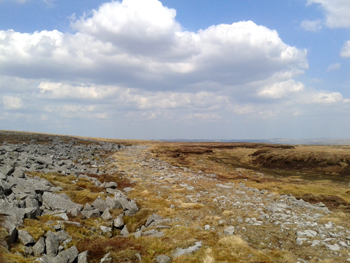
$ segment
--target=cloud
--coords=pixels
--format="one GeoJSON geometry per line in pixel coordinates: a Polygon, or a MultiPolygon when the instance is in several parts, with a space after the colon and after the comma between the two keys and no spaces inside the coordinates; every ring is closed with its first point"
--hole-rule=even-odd
{"type": "Polygon", "coordinates": [[[322,92],[316,92],[312,94],[310,94],[309,99],[309,103],[328,104],[333,104],[341,102],[347,102],[347,100],[344,100],[343,96],[338,92],[324,92],[320,91],[322,92]]]}
{"type": "Polygon", "coordinates": [[[321,5],[321,6],[324,11],[326,16],[326,20],[325,25],[330,28],[343,28],[350,27],[350,1],[346,0],[308,0],[307,3],[309,5],[313,4],[317,4],[321,5]]]}
{"type": "Polygon", "coordinates": [[[268,98],[277,99],[284,97],[291,94],[296,93],[303,91],[305,87],[304,84],[300,83],[301,82],[296,82],[293,80],[289,80],[287,81],[278,83],[274,83],[273,85],[265,87],[258,93],[259,96],[268,98]]]}
{"type": "Polygon", "coordinates": [[[65,98],[66,99],[72,98],[82,100],[91,99],[93,100],[104,99],[114,95],[119,89],[115,87],[111,87],[99,86],[101,87],[92,86],[86,87],[82,84],[78,86],[71,85],[64,83],[41,82],[38,87],[40,93],[44,95],[48,98],[59,99],[65,98]]]}
{"type": "Polygon", "coordinates": [[[329,72],[337,70],[341,68],[341,64],[339,63],[334,63],[336,64],[331,64],[326,70],[326,72],[329,72]]]}
{"type": "Polygon", "coordinates": [[[23,105],[21,98],[10,96],[4,96],[3,99],[4,108],[7,110],[13,110],[20,109],[24,106],[23,105]]]}
{"type": "Polygon", "coordinates": [[[186,86],[210,81],[219,85],[244,85],[278,76],[285,80],[286,73],[290,77],[295,76],[307,68],[306,50],[301,50],[283,43],[277,32],[249,21],[218,25],[194,32],[184,31],[181,26],[175,19],[176,11],[163,6],[158,0],[125,0],[121,2],[104,3],[98,10],[93,11],[91,17],[83,17],[71,23],[76,33],[63,33],[56,30],[35,32],[31,34],[16,32],[12,30],[0,31],[0,73],[3,75],[35,79],[46,79],[52,82],[78,82],[110,85],[156,91],[165,90],[186,89],[186,86]]]}
{"type": "Polygon", "coordinates": [[[345,42],[344,46],[343,46],[341,51],[340,56],[346,58],[350,58],[350,40],[346,42],[345,42]]]}
{"type": "Polygon", "coordinates": [[[301,26],[304,30],[313,32],[317,32],[321,30],[322,28],[322,21],[320,20],[315,20],[311,21],[309,20],[304,20],[303,22],[302,20],[301,26]]]}

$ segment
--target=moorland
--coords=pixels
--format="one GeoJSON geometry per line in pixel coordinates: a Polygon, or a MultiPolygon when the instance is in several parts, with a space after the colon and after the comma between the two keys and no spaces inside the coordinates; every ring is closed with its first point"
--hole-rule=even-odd
{"type": "Polygon", "coordinates": [[[175,142],[107,139],[7,131],[0,131],[0,165],[3,187],[8,187],[0,201],[3,206],[19,209],[28,209],[29,197],[37,203],[36,214],[23,214],[23,220],[15,226],[15,231],[10,233],[6,223],[10,215],[3,212],[0,238],[6,241],[0,249],[3,262],[89,262],[289,262],[350,262],[348,251],[350,242],[350,145],[299,145],[235,142],[175,142]],[[28,181],[36,179],[50,187],[44,190],[36,189],[34,196],[8,185],[17,180],[28,181]],[[77,205],[76,210],[53,207],[45,198],[50,195],[58,199],[62,197],[77,205]],[[57,249],[52,249],[52,236],[57,237],[57,249]],[[28,233],[32,238],[28,243],[24,242],[23,235],[28,233]],[[45,248],[38,252],[39,241],[45,248]],[[9,242],[12,233],[17,236],[9,242]],[[35,151],[34,145],[41,145],[35,151]],[[10,173],[9,165],[14,168],[10,173]]]}

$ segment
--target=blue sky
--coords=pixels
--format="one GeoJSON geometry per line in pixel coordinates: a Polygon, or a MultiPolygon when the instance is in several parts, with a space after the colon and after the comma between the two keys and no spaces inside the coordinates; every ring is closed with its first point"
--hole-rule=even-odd
{"type": "Polygon", "coordinates": [[[349,138],[350,124],[350,3],[346,0],[309,0],[233,1],[139,0],[109,1],[0,0],[0,129],[19,130],[102,137],[138,139],[255,139],[278,138],[349,138]]]}

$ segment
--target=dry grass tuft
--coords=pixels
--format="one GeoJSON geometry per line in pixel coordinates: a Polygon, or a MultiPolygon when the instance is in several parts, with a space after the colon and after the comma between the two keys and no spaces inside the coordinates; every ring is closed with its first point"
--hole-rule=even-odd
{"type": "Polygon", "coordinates": [[[66,193],[70,198],[73,202],[84,205],[87,203],[91,203],[99,196],[104,199],[107,197],[107,194],[102,193],[98,192],[99,193],[90,192],[89,190],[85,189],[84,190],[78,191],[64,191],[61,193],[66,193]]]}

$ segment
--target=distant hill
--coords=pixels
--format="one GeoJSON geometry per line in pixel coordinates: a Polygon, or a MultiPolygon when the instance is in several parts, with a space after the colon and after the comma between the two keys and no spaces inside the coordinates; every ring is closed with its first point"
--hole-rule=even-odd
{"type": "Polygon", "coordinates": [[[273,139],[252,139],[230,140],[224,140],[226,139],[219,140],[197,139],[187,139],[165,140],[159,140],[162,141],[183,142],[240,142],[261,143],[266,143],[283,144],[304,145],[350,145],[350,139],[335,139],[327,138],[305,139],[289,139],[275,138],[273,139]]]}

